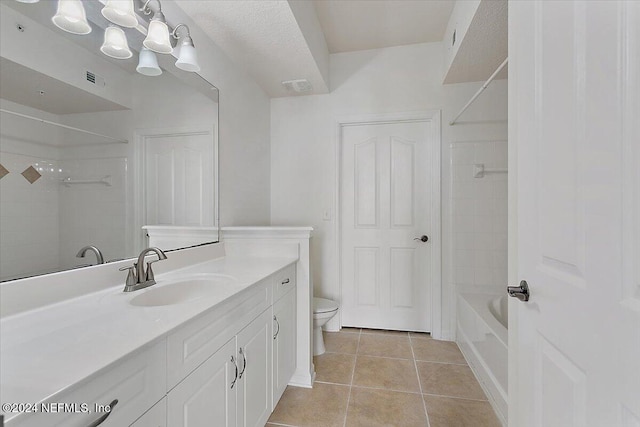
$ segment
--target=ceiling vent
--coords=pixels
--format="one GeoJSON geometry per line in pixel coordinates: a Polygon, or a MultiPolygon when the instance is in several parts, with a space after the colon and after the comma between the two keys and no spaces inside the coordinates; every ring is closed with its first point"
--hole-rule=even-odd
{"type": "Polygon", "coordinates": [[[313,88],[311,84],[308,80],[304,79],[296,80],[283,81],[282,84],[286,89],[287,91],[291,92],[302,93],[309,92],[313,90],[313,88]]]}
{"type": "Polygon", "coordinates": [[[106,85],[105,80],[103,77],[99,76],[94,73],[90,71],[86,71],[85,75],[87,81],[95,85],[100,87],[104,87],[106,85]]]}

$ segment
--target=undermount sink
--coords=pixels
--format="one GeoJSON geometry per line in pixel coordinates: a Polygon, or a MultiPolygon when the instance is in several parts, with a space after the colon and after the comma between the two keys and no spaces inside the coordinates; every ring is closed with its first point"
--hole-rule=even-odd
{"type": "Polygon", "coordinates": [[[191,301],[216,293],[225,294],[238,288],[234,279],[229,276],[205,275],[200,275],[202,276],[164,284],[160,282],[152,287],[145,290],[141,294],[136,296],[130,300],[130,304],[136,306],[144,306],[148,307],[173,305],[191,301]]]}

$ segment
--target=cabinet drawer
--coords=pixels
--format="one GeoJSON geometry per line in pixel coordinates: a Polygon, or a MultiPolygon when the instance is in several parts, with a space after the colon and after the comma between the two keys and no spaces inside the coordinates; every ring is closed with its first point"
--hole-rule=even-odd
{"type": "Polygon", "coordinates": [[[288,292],[296,286],[296,268],[295,263],[285,268],[274,274],[273,293],[273,300],[274,302],[278,300],[288,292]]]}
{"type": "Polygon", "coordinates": [[[55,409],[61,412],[51,413],[43,412],[24,414],[7,423],[7,427],[37,427],[46,426],[85,427],[104,417],[100,427],[121,427],[130,425],[164,396],[166,391],[166,351],[165,342],[163,341],[140,351],[93,377],[49,398],[43,406],[55,409]],[[109,413],[103,408],[116,400],[116,404],[111,406],[109,413]]]}
{"type": "Polygon", "coordinates": [[[188,323],[184,326],[170,334],[167,341],[168,379],[169,390],[175,386],[191,372],[200,365],[232,338],[243,327],[269,307],[271,299],[271,283],[266,280],[255,285],[217,307],[210,312],[188,323]]]}

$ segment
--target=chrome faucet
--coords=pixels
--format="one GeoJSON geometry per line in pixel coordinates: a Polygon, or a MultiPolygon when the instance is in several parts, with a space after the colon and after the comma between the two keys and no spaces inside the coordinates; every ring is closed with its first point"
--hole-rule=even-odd
{"type": "Polygon", "coordinates": [[[76,257],[83,258],[85,257],[87,251],[92,251],[95,255],[97,260],[97,264],[103,264],[104,262],[103,254],[101,252],[96,246],[89,245],[89,246],[82,247],[76,255],[76,257]]]}
{"type": "Polygon", "coordinates": [[[145,288],[156,284],[151,264],[158,261],[167,259],[165,253],[160,249],[156,247],[150,247],[142,251],[139,256],[137,262],[132,265],[134,266],[120,268],[120,271],[128,270],[124,292],[130,292],[145,288]],[[150,252],[155,252],[159,256],[157,260],[150,261],[146,263],[147,267],[144,267],[145,257],[150,252]]]}

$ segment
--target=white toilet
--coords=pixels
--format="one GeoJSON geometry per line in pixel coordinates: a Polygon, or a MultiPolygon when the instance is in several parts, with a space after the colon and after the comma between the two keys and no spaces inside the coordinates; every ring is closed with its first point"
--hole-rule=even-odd
{"type": "Polygon", "coordinates": [[[314,357],[325,353],[325,347],[323,337],[322,327],[337,313],[339,307],[337,302],[327,299],[314,297],[313,302],[314,344],[314,357]]]}

